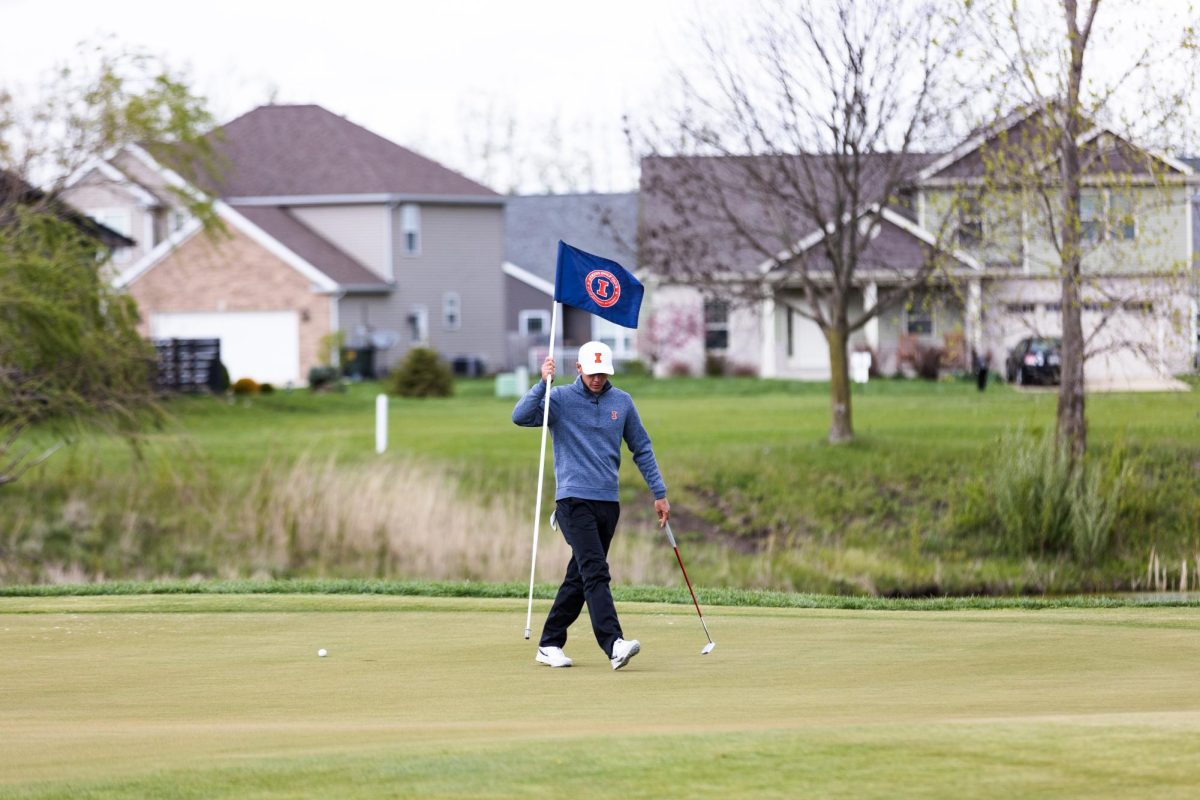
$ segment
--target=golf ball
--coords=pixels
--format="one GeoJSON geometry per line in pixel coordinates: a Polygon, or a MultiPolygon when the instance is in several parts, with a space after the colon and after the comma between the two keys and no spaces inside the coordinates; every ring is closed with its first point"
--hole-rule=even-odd
{"type": "Polygon", "coordinates": [[[327,656],[328,654],[327,650],[323,648],[322,648],[318,650],[317,655],[322,658],[327,656]]]}

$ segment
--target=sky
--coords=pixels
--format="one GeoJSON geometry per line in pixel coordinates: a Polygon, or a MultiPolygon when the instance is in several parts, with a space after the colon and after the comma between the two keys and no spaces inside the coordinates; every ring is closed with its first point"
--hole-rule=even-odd
{"type": "Polygon", "coordinates": [[[146,50],[189,72],[195,89],[206,97],[219,120],[226,121],[264,102],[317,103],[390,139],[463,168],[467,148],[478,149],[490,130],[497,139],[513,120],[524,151],[543,150],[558,131],[564,151],[590,153],[591,181],[601,191],[632,188],[636,179],[622,132],[622,115],[652,108],[688,49],[680,33],[697,10],[697,0],[606,0],[602,3],[561,0],[401,0],[392,2],[277,0],[213,0],[200,4],[165,3],[160,0],[0,0],[0,20],[9,32],[0,51],[0,83],[29,89],[50,69],[74,58],[81,43],[111,39],[115,45],[146,50]]]}
{"type": "MultiPolygon", "coordinates": [[[[694,79],[708,71],[696,41],[699,27],[736,37],[742,23],[756,15],[765,0],[359,0],[212,0],[191,5],[149,0],[0,0],[0,23],[6,32],[0,52],[0,88],[28,91],[53,67],[79,59],[80,43],[108,41],[112,49],[133,48],[161,56],[174,68],[185,70],[220,122],[227,121],[265,102],[316,103],[390,139],[436,159],[500,191],[630,190],[636,188],[636,163],[623,133],[623,117],[630,115],[636,125],[660,114],[678,94],[679,71],[694,79]],[[482,158],[486,143],[503,145],[512,126],[510,157],[482,158]]],[[[1122,63],[1122,39],[1133,38],[1134,20],[1122,19],[1092,59],[1096,66],[1122,63]]],[[[1135,0],[1173,13],[1192,6],[1193,0],[1135,0]]],[[[1109,2],[1106,14],[1121,16],[1122,8],[1109,2]]]]}

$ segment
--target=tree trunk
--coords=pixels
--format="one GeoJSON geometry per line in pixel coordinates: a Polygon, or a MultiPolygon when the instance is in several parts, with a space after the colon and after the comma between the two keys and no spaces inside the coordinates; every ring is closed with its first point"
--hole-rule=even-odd
{"type": "MultiPolygon", "coordinates": [[[[1082,327],[1082,264],[1080,208],[1081,173],[1078,139],[1082,122],[1079,110],[1084,55],[1087,31],[1081,33],[1077,25],[1075,0],[1064,0],[1063,7],[1067,20],[1070,54],[1066,103],[1061,112],[1064,116],[1061,128],[1062,218],[1061,280],[1062,284],[1062,342],[1056,436],[1058,445],[1068,453],[1074,465],[1081,460],[1086,450],[1086,432],[1084,378],[1084,339],[1082,327]]],[[[1092,0],[1092,16],[1098,1],[1092,0]]]]}
{"type": "Polygon", "coordinates": [[[825,331],[829,348],[831,375],[831,424],[828,439],[831,444],[847,443],[853,440],[851,401],[848,367],[847,346],[848,337],[844,328],[833,327],[825,331]]]}

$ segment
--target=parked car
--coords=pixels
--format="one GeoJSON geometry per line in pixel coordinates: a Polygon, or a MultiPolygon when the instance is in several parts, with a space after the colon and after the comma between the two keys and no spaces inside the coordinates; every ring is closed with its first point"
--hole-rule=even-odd
{"type": "Polygon", "coordinates": [[[1006,375],[1009,382],[1018,385],[1040,384],[1047,385],[1057,385],[1060,381],[1061,357],[1061,340],[1057,338],[1034,337],[1021,340],[1009,353],[1006,362],[1006,375]]]}

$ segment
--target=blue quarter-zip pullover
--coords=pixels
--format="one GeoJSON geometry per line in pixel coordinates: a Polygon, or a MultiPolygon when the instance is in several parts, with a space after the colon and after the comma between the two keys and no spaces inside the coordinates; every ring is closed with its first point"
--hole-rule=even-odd
{"type": "MultiPolygon", "coordinates": [[[[599,394],[593,394],[578,377],[573,384],[554,388],[550,395],[549,429],[552,436],[556,483],[556,500],[567,498],[610,501],[619,501],[619,472],[622,439],[626,442],[645,481],[656,499],[664,498],[667,492],[652,450],[651,441],[641,421],[630,395],[606,382],[599,394]]],[[[542,424],[546,382],[540,379],[516,404],[512,416],[514,424],[537,428],[542,424]]]]}

